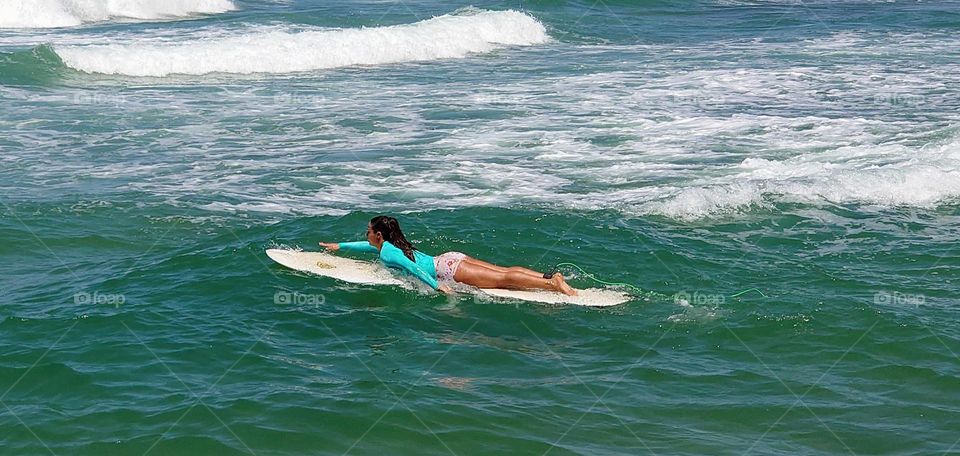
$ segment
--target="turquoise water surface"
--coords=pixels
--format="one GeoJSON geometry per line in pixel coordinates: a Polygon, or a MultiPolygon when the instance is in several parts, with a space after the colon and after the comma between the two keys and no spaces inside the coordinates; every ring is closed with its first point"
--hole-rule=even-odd
{"type": "MultiPolygon", "coordinates": [[[[461,2],[184,0],[180,1],[9,0],[0,14],[0,454],[658,454],[950,454],[960,452],[960,317],[957,281],[960,273],[960,2],[758,0],[461,2]],[[362,240],[370,216],[396,215],[413,244],[430,255],[454,249],[495,263],[544,269],[569,261],[604,280],[645,289],[624,305],[601,309],[489,300],[465,293],[450,297],[413,289],[356,286],[285,270],[263,255],[268,247],[319,249],[316,242],[362,240]]],[[[595,286],[583,272],[563,270],[576,287],[595,286]]]]}

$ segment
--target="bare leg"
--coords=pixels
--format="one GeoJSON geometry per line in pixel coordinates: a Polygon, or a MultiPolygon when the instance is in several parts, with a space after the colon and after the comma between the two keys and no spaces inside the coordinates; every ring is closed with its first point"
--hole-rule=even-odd
{"type": "Polygon", "coordinates": [[[472,257],[467,257],[462,261],[468,262],[494,270],[501,272],[520,272],[535,277],[542,278],[544,274],[533,270],[517,266],[509,267],[498,266],[472,257]]]}
{"type": "Polygon", "coordinates": [[[550,279],[545,279],[541,276],[535,277],[521,271],[505,271],[487,267],[473,262],[462,261],[455,274],[454,279],[458,282],[482,288],[529,289],[540,289],[561,292],[568,295],[577,295],[576,291],[566,284],[561,274],[556,274],[550,279]]]}

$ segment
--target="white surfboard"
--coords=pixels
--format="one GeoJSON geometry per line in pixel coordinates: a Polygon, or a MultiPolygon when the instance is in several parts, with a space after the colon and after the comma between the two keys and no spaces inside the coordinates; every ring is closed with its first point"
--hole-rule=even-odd
{"type": "MultiPolygon", "coordinates": [[[[281,249],[269,249],[265,252],[272,260],[286,267],[297,270],[356,284],[405,286],[407,283],[393,276],[388,269],[372,262],[358,260],[337,256],[323,252],[310,252],[281,249]]],[[[567,304],[596,307],[603,307],[621,304],[631,299],[628,294],[613,290],[592,288],[579,290],[577,296],[570,296],[557,292],[539,290],[475,289],[478,294],[497,299],[511,299],[551,304],[567,304]]]]}

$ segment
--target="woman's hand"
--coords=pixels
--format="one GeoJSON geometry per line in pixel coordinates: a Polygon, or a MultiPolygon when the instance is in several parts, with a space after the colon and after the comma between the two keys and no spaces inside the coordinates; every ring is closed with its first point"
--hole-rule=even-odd
{"type": "Polygon", "coordinates": [[[442,284],[438,286],[437,290],[447,295],[452,295],[456,293],[449,287],[449,286],[445,284],[442,284]]]}
{"type": "Polygon", "coordinates": [[[320,242],[319,245],[323,247],[327,250],[330,251],[335,251],[340,249],[338,248],[340,248],[338,243],[328,243],[320,242]]]}

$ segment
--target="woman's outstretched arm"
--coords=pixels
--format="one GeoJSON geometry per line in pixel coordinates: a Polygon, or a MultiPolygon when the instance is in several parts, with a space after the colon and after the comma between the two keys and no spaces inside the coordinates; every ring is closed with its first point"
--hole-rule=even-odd
{"type": "Polygon", "coordinates": [[[371,253],[378,253],[379,251],[367,241],[357,241],[355,242],[331,243],[320,242],[320,245],[328,250],[333,251],[340,250],[371,253]]]}

